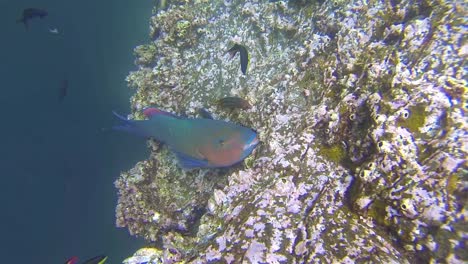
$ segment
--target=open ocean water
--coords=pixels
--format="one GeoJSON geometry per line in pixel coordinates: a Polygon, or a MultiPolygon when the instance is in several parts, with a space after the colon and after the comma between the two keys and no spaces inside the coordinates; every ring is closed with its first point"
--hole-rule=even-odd
{"type": "Polygon", "coordinates": [[[114,212],[117,196],[113,183],[120,171],[129,169],[135,162],[146,157],[147,152],[140,139],[105,130],[117,123],[112,114],[112,109],[122,113],[129,113],[129,98],[132,92],[126,87],[125,78],[128,72],[135,69],[132,51],[135,46],[147,40],[149,19],[152,1],[128,1],[124,0],[104,1],[85,0],[79,1],[38,1],[0,0],[0,25],[2,29],[0,56],[1,89],[0,104],[2,114],[0,159],[1,183],[0,199],[2,203],[1,210],[0,263],[36,263],[43,264],[64,263],[67,258],[77,255],[81,260],[101,254],[109,255],[108,263],[119,263],[143,245],[143,241],[130,237],[127,229],[116,229],[114,212]],[[29,7],[45,8],[50,14],[42,20],[32,19],[28,30],[21,24],[16,23],[23,9],[29,7]],[[59,88],[64,79],[69,81],[67,94],[63,101],[59,101],[59,88]],[[58,28],[59,34],[51,34],[49,28],[58,28]]]}

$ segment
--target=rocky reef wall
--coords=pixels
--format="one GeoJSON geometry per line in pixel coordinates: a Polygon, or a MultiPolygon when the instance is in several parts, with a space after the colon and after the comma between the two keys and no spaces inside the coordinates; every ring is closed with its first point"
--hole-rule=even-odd
{"type": "Polygon", "coordinates": [[[152,41],[135,49],[138,70],[129,74],[127,81],[134,90],[131,118],[142,119],[141,109],[154,105],[171,112],[197,117],[198,108],[206,108],[218,119],[239,123],[257,130],[263,143],[242,164],[226,169],[182,171],[168,148],[150,140],[151,156],[120,176],[115,183],[120,195],[116,211],[117,225],[148,240],[152,248],[142,249],[124,263],[170,263],[180,261],[198,263],[406,263],[437,262],[460,263],[468,261],[467,189],[468,185],[467,155],[468,149],[467,112],[467,4],[462,1],[344,1],[340,0],[294,1],[181,1],[159,1],[150,24],[152,41]],[[248,100],[253,107],[248,110],[226,110],[216,104],[216,100],[226,96],[237,96],[248,100]],[[247,73],[242,75],[238,58],[230,59],[226,51],[236,43],[246,46],[249,56],[247,73]]]}

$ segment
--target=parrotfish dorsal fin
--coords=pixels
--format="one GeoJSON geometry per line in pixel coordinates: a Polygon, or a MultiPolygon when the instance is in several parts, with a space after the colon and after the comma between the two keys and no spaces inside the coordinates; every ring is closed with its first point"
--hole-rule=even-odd
{"type": "Polygon", "coordinates": [[[177,118],[181,118],[180,117],[176,115],[159,109],[154,107],[148,107],[143,110],[143,114],[147,117],[150,118],[156,115],[160,115],[160,114],[169,116],[177,118]]]}

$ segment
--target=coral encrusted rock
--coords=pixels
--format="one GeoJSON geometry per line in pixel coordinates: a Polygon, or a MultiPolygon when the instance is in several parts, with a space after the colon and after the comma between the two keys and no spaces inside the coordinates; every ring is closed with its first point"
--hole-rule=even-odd
{"type": "Polygon", "coordinates": [[[359,0],[285,1],[199,1],[164,1],[164,8],[156,7],[151,22],[151,43],[136,49],[138,69],[127,77],[129,85],[135,89],[130,118],[142,119],[141,110],[152,105],[177,114],[196,118],[199,108],[206,108],[217,119],[238,123],[257,130],[262,142],[244,163],[225,169],[200,169],[185,171],[179,168],[173,154],[163,145],[150,141],[151,156],[120,176],[116,183],[119,193],[117,224],[146,239],[154,249],[147,263],[354,263],[466,263],[468,259],[468,229],[467,216],[468,194],[467,58],[468,54],[467,27],[467,4],[462,1],[359,0]],[[216,104],[217,100],[227,96],[242,97],[253,106],[247,110],[226,110],[216,104]],[[242,75],[238,55],[231,59],[227,52],[235,43],[246,47],[249,57],[247,72],[242,75]]]}

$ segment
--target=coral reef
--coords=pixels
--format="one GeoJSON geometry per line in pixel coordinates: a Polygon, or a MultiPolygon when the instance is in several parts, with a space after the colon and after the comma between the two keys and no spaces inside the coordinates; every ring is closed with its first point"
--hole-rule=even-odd
{"type": "Polygon", "coordinates": [[[465,113],[467,109],[467,74],[464,66],[468,56],[466,3],[455,1],[254,1],[199,1],[168,1],[161,10],[156,9],[151,22],[152,43],[136,48],[138,71],[130,73],[127,79],[136,92],[131,100],[134,119],[142,118],[140,110],[152,104],[175,113],[197,116],[198,109],[203,107],[213,113],[215,118],[237,122],[258,130],[262,143],[244,163],[228,169],[183,171],[177,167],[174,157],[165,147],[149,140],[151,156],[120,176],[116,183],[119,193],[117,212],[117,226],[129,228],[130,233],[146,238],[156,249],[147,254],[140,252],[126,263],[138,263],[139,256],[149,263],[193,262],[250,263],[278,263],[353,262],[392,263],[438,262],[461,263],[468,261],[467,239],[468,137],[465,113]],[[247,110],[221,111],[216,106],[216,99],[234,95],[247,99],[253,107],[247,110]],[[249,53],[249,70],[245,76],[240,70],[238,60],[230,60],[227,51],[235,42],[245,46],[249,53]]]}

